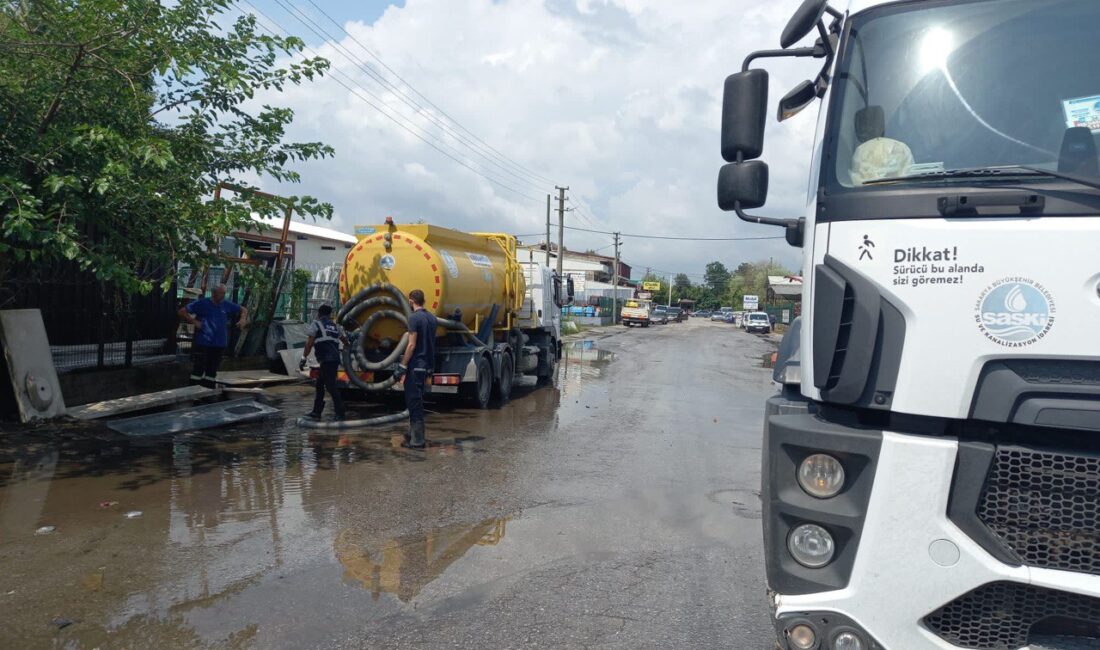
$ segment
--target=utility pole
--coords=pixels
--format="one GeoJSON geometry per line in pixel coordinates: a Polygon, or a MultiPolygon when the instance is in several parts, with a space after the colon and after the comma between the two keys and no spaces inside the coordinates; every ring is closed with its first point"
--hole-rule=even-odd
{"type": "Polygon", "coordinates": [[[673,284],[673,277],[671,273],[669,276],[669,285],[668,302],[667,306],[670,307],[671,303],[673,284]]]}
{"type": "Polygon", "coordinates": [[[558,202],[559,229],[558,244],[557,271],[558,276],[562,277],[563,270],[564,236],[565,191],[569,189],[567,185],[566,187],[554,186],[559,191],[558,202]]]}
{"type": "Polygon", "coordinates": [[[612,324],[617,324],[619,319],[618,300],[619,265],[620,255],[619,249],[620,241],[620,232],[613,232],[614,242],[615,256],[613,274],[613,299],[612,324]]]}
{"type": "Polygon", "coordinates": [[[551,196],[548,192],[546,199],[546,240],[545,238],[546,266],[550,266],[551,234],[551,196]]]}

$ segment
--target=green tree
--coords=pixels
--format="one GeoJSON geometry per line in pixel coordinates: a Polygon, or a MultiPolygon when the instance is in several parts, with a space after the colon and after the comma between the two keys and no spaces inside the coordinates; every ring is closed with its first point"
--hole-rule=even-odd
{"type": "MultiPolygon", "coordinates": [[[[290,110],[256,102],[255,97],[315,78],[329,66],[323,58],[299,58],[302,40],[263,34],[252,15],[237,16],[229,0],[11,0],[0,4],[0,284],[15,265],[71,263],[124,291],[150,291],[157,283],[168,284],[177,261],[198,266],[211,259],[222,236],[249,223],[251,214],[278,215],[285,206],[251,195],[213,200],[213,190],[221,181],[248,187],[250,180],[299,181],[292,163],[333,155],[325,144],[286,142],[285,133],[294,116],[290,110]]],[[[332,206],[304,196],[288,198],[298,214],[329,218],[332,206]]]]}
{"type": "Polygon", "coordinates": [[[675,295],[684,295],[689,291],[692,286],[690,279],[685,273],[679,273],[674,278],[673,285],[675,295]]]}
{"type": "Polygon", "coordinates": [[[714,261],[706,265],[704,277],[705,285],[715,292],[719,293],[725,290],[728,281],[730,277],[730,273],[724,264],[718,261],[714,261]]]}

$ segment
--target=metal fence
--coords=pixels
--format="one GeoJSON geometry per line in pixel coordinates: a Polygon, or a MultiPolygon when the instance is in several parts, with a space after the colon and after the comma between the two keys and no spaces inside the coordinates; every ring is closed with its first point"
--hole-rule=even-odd
{"type": "Polygon", "coordinates": [[[156,290],[147,295],[127,295],[97,281],[93,277],[74,268],[22,269],[0,288],[0,309],[37,309],[41,311],[55,366],[59,373],[98,368],[124,367],[176,358],[176,312],[175,290],[162,291],[156,290]]]}

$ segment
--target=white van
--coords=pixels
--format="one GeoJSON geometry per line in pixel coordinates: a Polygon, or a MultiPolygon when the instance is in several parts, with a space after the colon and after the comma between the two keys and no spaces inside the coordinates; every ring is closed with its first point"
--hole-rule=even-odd
{"type": "Polygon", "coordinates": [[[765,312],[754,312],[747,314],[744,318],[744,329],[750,333],[754,332],[767,333],[771,331],[771,323],[769,315],[765,312]]]}

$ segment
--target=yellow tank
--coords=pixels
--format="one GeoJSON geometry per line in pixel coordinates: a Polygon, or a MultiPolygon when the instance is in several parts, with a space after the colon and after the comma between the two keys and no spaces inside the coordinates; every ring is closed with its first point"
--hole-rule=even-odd
{"type": "MultiPolygon", "coordinates": [[[[416,288],[422,290],[426,298],[425,308],[438,317],[452,319],[457,309],[461,312],[461,321],[475,333],[490,315],[494,305],[500,305],[494,324],[498,328],[510,327],[523,302],[526,289],[523,273],[515,258],[515,237],[505,234],[467,233],[425,224],[401,225],[387,224],[357,228],[358,242],[347,256],[339,285],[342,302],[346,303],[364,289],[381,284],[391,284],[404,296],[416,288]]],[[[393,318],[377,318],[363,340],[365,349],[387,347],[407,331],[403,323],[393,318]]],[[[374,312],[393,308],[382,305],[360,312],[354,318],[363,324],[374,312]]]]}

